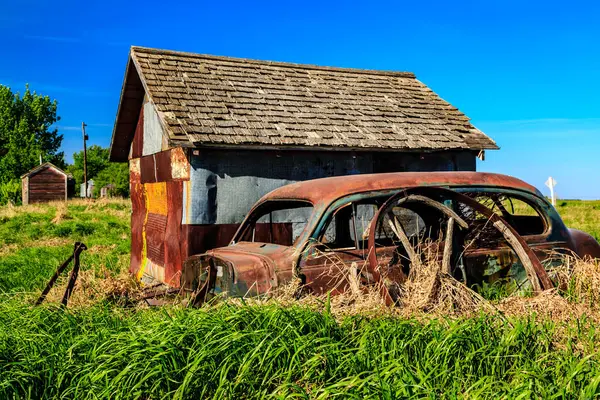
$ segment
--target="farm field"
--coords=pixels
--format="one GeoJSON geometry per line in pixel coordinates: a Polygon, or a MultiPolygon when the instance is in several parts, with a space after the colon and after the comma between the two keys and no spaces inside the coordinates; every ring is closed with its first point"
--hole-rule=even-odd
{"type": "MultiPolygon", "coordinates": [[[[589,263],[583,267],[591,276],[579,289],[567,292],[564,297],[553,294],[535,299],[516,299],[511,306],[496,304],[498,313],[487,310],[452,316],[398,313],[373,303],[360,304],[361,313],[355,304],[327,298],[296,304],[292,302],[229,302],[196,310],[172,306],[160,308],[122,308],[105,297],[121,278],[124,283],[129,260],[129,202],[121,199],[91,202],[73,201],[66,206],[58,204],[0,208],[0,398],[154,399],[167,398],[387,398],[532,398],[590,398],[600,393],[600,344],[598,295],[600,288],[600,265],[589,263]],[[82,254],[82,280],[73,297],[73,306],[63,312],[52,303],[34,309],[31,305],[58,265],[68,257],[76,240],[81,240],[90,248],[82,254]]],[[[557,209],[569,227],[581,229],[600,239],[600,201],[559,201],[557,209]]],[[[50,301],[62,294],[51,293],[50,301]]]]}

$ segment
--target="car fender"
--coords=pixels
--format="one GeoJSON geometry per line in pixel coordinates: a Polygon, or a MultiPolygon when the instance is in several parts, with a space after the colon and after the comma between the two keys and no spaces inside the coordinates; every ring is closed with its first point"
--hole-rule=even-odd
{"type": "Polygon", "coordinates": [[[568,229],[571,237],[573,248],[579,257],[584,258],[588,257],[600,259],[600,244],[594,237],[587,233],[576,229],[568,229]]]}

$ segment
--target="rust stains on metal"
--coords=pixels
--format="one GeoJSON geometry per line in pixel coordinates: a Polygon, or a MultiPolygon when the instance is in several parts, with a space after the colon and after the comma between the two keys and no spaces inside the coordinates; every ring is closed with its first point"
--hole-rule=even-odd
{"type": "Polygon", "coordinates": [[[175,148],[170,151],[172,175],[172,179],[177,180],[190,180],[190,165],[187,159],[184,149],[180,148],[175,148]]]}
{"type": "Polygon", "coordinates": [[[130,263],[130,272],[138,277],[146,255],[144,243],[145,239],[143,230],[146,213],[146,204],[144,196],[144,189],[140,178],[139,159],[132,159],[130,162],[130,198],[132,203],[131,226],[131,240],[130,263]]]}
{"type": "Polygon", "coordinates": [[[304,199],[310,201],[314,204],[321,203],[329,203],[341,197],[356,193],[372,191],[389,190],[412,187],[431,186],[451,187],[456,186],[485,186],[522,189],[534,193],[539,193],[534,187],[516,178],[500,174],[473,172],[398,172],[400,173],[367,174],[333,177],[295,183],[277,189],[266,195],[260,200],[275,199],[304,199]]]}
{"type": "Polygon", "coordinates": [[[164,242],[165,252],[164,262],[165,270],[165,283],[171,286],[179,286],[181,270],[180,267],[187,254],[184,252],[182,236],[182,210],[181,206],[183,199],[183,183],[180,181],[170,181],[166,183],[167,193],[167,209],[168,209],[165,233],[165,244],[164,242]]]}

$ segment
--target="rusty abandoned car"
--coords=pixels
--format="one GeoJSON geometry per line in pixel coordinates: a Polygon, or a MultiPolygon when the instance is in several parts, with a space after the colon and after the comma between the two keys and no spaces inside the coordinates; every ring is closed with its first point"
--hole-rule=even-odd
{"type": "Polygon", "coordinates": [[[552,267],[561,253],[575,254],[580,257],[600,257],[600,246],[593,237],[583,232],[567,228],[554,208],[536,188],[516,178],[497,174],[470,172],[403,172],[333,177],[295,183],[274,190],[258,201],[248,214],[228,246],[190,257],[184,264],[181,285],[194,293],[193,300],[198,304],[220,294],[231,296],[253,296],[267,293],[297,277],[301,282],[303,292],[336,294],[348,290],[349,276],[353,274],[362,286],[379,284],[388,304],[394,301],[400,284],[406,279],[412,265],[424,262],[427,254],[437,260],[442,270],[473,289],[484,284],[503,284],[508,291],[522,290],[539,291],[553,287],[552,267]]]}

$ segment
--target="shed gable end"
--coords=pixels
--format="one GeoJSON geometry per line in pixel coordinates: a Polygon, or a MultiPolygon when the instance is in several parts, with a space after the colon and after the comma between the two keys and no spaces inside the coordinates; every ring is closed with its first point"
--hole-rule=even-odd
{"type": "Polygon", "coordinates": [[[166,142],[165,134],[154,105],[150,102],[146,102],[143,107],[143,111],[142,115],[143,119],[143,132],[142,155],[144,156],[154,154],[164,150],[166,142]]]}

